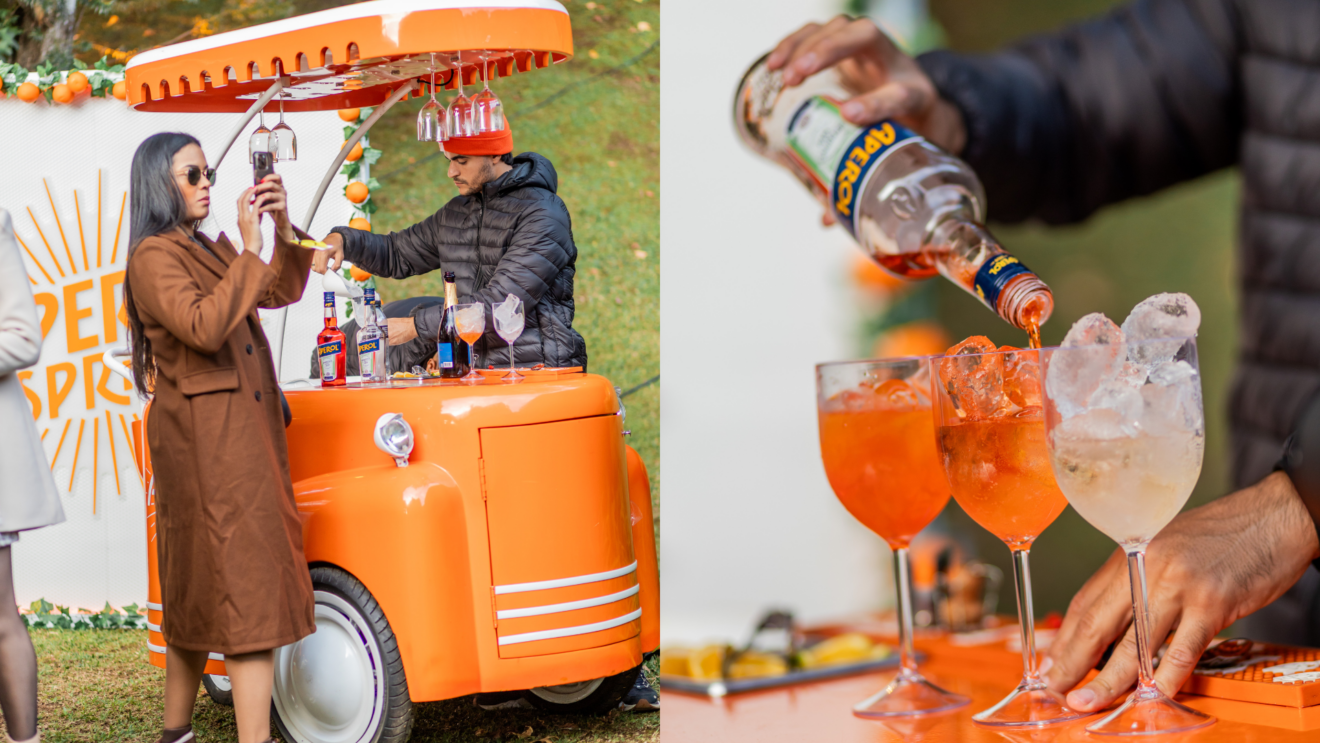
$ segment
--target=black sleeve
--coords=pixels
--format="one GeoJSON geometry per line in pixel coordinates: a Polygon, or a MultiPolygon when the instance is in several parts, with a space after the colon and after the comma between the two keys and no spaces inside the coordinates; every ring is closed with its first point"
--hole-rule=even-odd
{"type": "Polygon", "coordinates": [[[960,107],[968,137],[963,155],[985,184],[990,218],[1010,222],[1034,218],[1050,223],[1077,223],[1104,205],[1145,194],[1234,164],[1242,128],[1236,37],[1238,20],[1228,0],[1143,0],[1113,10],[1109,15],[1048,35],[1032,38],[993,55],[966,55],[941,50],[923,55],[918,60],[943,97],[960,107]]]}
{"type": "Polygon", "coordinates": [[[439,225],[440,211],[400,232],[394,232],[384,235],[342,226],[333,228],[331,232],[340,234],[344,241],[344,258],[373,275],[397,279],[423,274],[440,267],[438,243],[435,237],[439,225]]]}
{"type": "MultiPolygon", "coordinates": [[[[1289,477],[1311,516],[1320,538],[1320,394],[1314,396],[1304,409],[1293,434],[1285,441],[1283,455],[1275,470],[1285,472],[1289,477]]],[[[1320,559],[1313,562],[1320,570],[1320,559]]]]}

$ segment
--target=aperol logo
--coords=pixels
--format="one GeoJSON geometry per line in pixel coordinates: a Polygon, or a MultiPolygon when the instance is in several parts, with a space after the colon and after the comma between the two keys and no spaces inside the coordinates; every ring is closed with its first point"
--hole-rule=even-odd
{"type": "Polygon", "coordinates": [[[852,232],[856,204],[865,186],[867,176],[892,148],[896,144],[917,137],[913,133],[901,126],[890,121],[885,121],[866,128],[859,133],[839,165],[834,181],[834,207],[838,216],[848,229],[852,232]]]}
{"type": "Polygon", "coordinates": [[[979,298],[992,309],[996,308],[999,295],[1011,279],[1021,274],[1032,272],[1017,258],[1007,253],[998,255],[987,261],[980,267],[974,279],[974,289],[979,298]]]}
{"type": "Polygon", "coordinates": [[[58,208],[49,184],[43,178],[44,194],[38,191],[36,205],[10,206],[16,236],[28,260],[28,275],[39,311],[43,343],[39,365],[18,374],[59,486],[73,494],[77,475],[91,471],[92,513],[96,514],[101,489],[111,486],[122,496],[126,478],[134,474],[120,471],[120,452],[132,448],[131,425],[137,418],[135,397],[129,384],[104,366],[102,359],[106,349],[125,343],[127,320],[122,300],[127,236],[124,222],[127,192],[114,199],[101,193],[102,173],[97,171],[95,207],[87,202],[90,194],[72,190],[73,214],[58,208]]]}

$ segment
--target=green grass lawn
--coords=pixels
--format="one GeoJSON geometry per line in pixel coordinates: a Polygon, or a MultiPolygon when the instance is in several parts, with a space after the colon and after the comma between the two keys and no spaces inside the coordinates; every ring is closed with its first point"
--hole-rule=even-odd
{"type": "MultiPolygon", "coordinates": [[[[38,656],[40,680],[40,730],[46,743],[152,743],[160,733],[163,710],[164,672],[146,662],[145,630],[30,630],[38,656]]],[[[570,743],[626,743],[659,742],[660,715],[613,712],[602,717],[548,715],[532,710],[504,710],[487,712],[473,705],[471,697],[417,705],[412,740],[418,743],[454,743],[477,740],[570,743]]],[[[213,703],[202,691],[196,709],[193,726],[199,742],[235,741],[236,735],[233,709],[213,703]]],[[[652,679],[657,664],[653,661],[649,668],[652,679]]]]}
{"type": "MultiPolygon", "coordinates": [[[[659,3],[655,0],[565,0],[574,28],[575,58],[565,63],[494,81],[492,87],[504,103],[514,138],[515,152],[535,151],[552,160],[559,174],[559,193],[570,209],[578,255],[575,289],[576,317],[573,326],[586,338],[590,372],[604,375],[626,390],[659,374],[659,3]]],[[[458,194],[446,175],[447,162],[433,143],[416,142],[415,121],[423,100],[400,103],[371,131],[371,145],[384,153],[371,172],[383,184],[372,194],[379,207],[372,229],[379,233],[400,230],[426,218],[458,194]]],[[[626,398],[631,442],[648,465],[657,522],[659,518],[659,385],[653,384],[626,398]]],[[[380,290],[387,300],[423,294],[443,295],[440,273],[399,281],[379,280],[380,290]]]]}

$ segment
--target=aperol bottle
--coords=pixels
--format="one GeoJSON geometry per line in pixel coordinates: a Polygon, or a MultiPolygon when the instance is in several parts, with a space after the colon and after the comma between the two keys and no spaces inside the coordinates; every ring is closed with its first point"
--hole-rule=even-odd
{"type": "Polygon", "coordinates": [[[317,355],[320,365],[322,387],[344,386],[346,382],[346,338],[344,333],[338,329],[334,292],[324,292],[325,322],[324,328],[317,336],[317,355]]]}

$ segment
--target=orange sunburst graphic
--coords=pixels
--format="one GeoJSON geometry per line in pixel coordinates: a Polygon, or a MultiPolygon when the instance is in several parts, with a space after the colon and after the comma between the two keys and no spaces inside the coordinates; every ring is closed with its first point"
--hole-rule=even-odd
{"type": "Polygon", "coordinates": [[[135,415],[131,387],[105,366],[102,357],[107,348],[124,344],[127,334],[122,298],[125,260],[119,258],[127,191],[123,192],[109,210],[104,209],[103,173],[97,170],[94,220],[85,194],[71,188],[72,200],[56,202],[59,191],[43,178],[37,204],[23,207],[28,220],[15,220],[15,235],[29,261],[28,274],[40,312],[43,349],[38,365],[18,374],[44,442],[52,431],[53,450],[48,448],[51,470],[68,467],[67,480],[62,469],[56,484],[73,495],[78,474],[91,470],[91,509],[94,516],[102,509],[102,480],[120,496],[124,495],[118,457],[125,451],[134,456],[134,442],[128,431],[128,415],[135,415]],[[114,238],[106,245],[106,217],[110,217],[114,238]],[[113,418],[119,418],[118,433],[113,418]],[[80,381],[82,396],[76,395],[80,381]]]}

